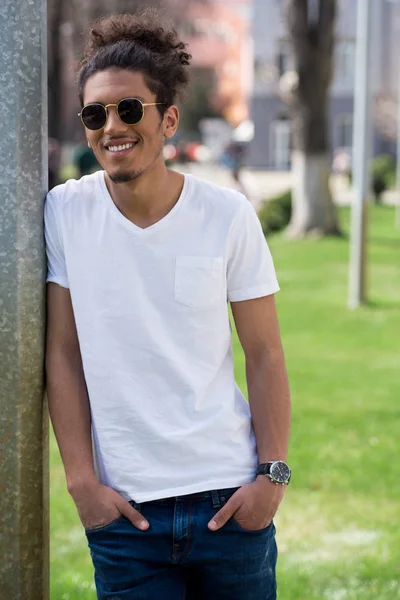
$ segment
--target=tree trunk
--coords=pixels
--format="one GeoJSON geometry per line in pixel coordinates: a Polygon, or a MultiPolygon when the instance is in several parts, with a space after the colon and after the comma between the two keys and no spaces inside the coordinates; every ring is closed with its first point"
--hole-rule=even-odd
{"type": "Polygon", "coordinates": [[[299,151],[292,151],[292,168],[294,176],[294,185],[292,197],[293,202],[292,217],[286,233],[288,237],[303,237],[307,235],[320,236],[331,234],[338,235],[335,208],[332,201],[329,186],[329,156],[325,154],[309,154],[299,151]]]}
{"type": "Polygon", "coordinates": [[[62,73],[63,63],[60,45],[60,27],[62,23],[63,13],[63,2],[60,0],[50,0],[48,3],[48,114],[48,129],[49,137],[61,142],[61,112],[62,90],[62,73]]]}
{"type": "Polygon", "coordinates": [[[292,165],[294,176],[293,203],[292,218],[287,231],[289,237],[303,237],[307,235],[340,235],[335,207],[333,203],[329,187],[330,160],[329,153],[328,122],[327,116],[329,97],[329,90],[332,74],[336,0],[286,0],[286,9],[285,14],[293,55],[294,70],[297,74],[298,80],[292,92],[289,104],[292,119],[293,145],[292,165]],[[309,4],[314,5],[314,11],[309,11],[309,4]]]}

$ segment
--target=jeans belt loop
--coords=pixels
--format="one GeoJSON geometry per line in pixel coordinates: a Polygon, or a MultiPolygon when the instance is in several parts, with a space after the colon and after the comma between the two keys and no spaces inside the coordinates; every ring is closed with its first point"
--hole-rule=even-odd
{"type": "Polygon", "coordinates": [[[221,507],[221,503],[218,490],[215,490],[211,491],[212,502],[213,508],[219,508],[221,507]]]}

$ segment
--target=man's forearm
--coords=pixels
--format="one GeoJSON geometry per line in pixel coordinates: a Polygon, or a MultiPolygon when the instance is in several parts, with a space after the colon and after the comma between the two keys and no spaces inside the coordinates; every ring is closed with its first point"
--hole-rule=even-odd
{"type": "Polygon", "coordinates": [[[291,412],[290,393],[284,358],[283,350],[279,349],[273,352],[266,351],[251,359],[246,358],[246,371],[249,402],[256,439],[259,462],[263,463],[273,460],[286,460],[287,456],[290,428],[291,412]]]}
{"type": "Polygon", "coordinates": [[[47,390],[50,416],[64,466],[68,489],[71,494],[76,486],[96,480],[94,468],[91,435],[91,421],[89,400],[80,355],[72,359],[64,355],[62,351],[50,353],[46,358],[47,390]]]}

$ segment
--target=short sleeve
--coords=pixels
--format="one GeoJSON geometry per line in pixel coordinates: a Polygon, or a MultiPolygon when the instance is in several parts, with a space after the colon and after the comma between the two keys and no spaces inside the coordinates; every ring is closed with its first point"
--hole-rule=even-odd
{"type": "Polygon", "coordinates": [[[280,290],[276,275],[272,257],[258,217],[253,207],[249,201],[244,199],[241,208],[233,222],[230,234],[227,265],[227,278],[228,300],[232,302],[248,300],[273,294],[280,290]]]}
{"type": "Polygon", "coordinates": [[[46,198],[44,212],[45,235],[48,270],[46,282],[53,282],[65,288],[69,288],[61,231],[61,226],[59,216],[59,208],[57,205],[57,197],[50,191],[46,198]]]}

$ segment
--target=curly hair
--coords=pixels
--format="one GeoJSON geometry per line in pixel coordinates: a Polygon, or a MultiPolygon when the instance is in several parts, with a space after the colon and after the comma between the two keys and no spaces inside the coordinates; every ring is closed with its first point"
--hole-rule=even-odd
{"type": "Polygon", "coordinates": [[[102,18],[94,23],[90,31],[79,70],[77,80],[79,97],[82,107],[85,86],[88,79],[96,73],[110,69],[125,69],[143,74],[147,87],[156,95],[157,101],[167,105],[157,107],[163,116],[166,107],[174,104],[177,97],[181,98],[188,87],[189,79],[188,67],[192,57],[186,50],[187,44],[179,40],[177,32],[169,23],[165,22],[164,15],[156,9],[151,8],[135,14],[120,14],[102,18]]]}

